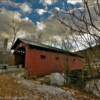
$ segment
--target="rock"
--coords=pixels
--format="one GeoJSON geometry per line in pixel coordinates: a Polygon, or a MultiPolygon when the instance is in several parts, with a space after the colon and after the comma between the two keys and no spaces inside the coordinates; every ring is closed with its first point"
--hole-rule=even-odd
{"type": "Polygon", "coordinates": [[[22,72],[18,74],[17,77],[19,78],[23,78],[25,74],[26,73],[22,72]]]}
{"type": "Polygon", "coordinates": [[[50,84],[52,85],[63,86],[65,82],[65,80],[63,76],[59,73],[54,73],[50,75],[50,84]]]}
{"type": "Polygon", "coordinates": [[[100,97],[100,80],[93,80],[89,81],[86,85],[85,89],[87,92],[91,92],[95,95],[99,97],[100,97]]]}
{"type": "Polygon", "coordinates": [[[74,97],[70,91],[66,91],[60,88],[53,86],[44,85],[40,85],[34,84],[28,81],[24,80],[22,82],[24,86],[25,84],[25,88],[26,86],[29,90],[34,91],[36,92],[37,90],[37,94],[40,94],[44,96],[46,98],[44,99],[38,99],[41,100],[78,100],[75,98],[74,97]]]}

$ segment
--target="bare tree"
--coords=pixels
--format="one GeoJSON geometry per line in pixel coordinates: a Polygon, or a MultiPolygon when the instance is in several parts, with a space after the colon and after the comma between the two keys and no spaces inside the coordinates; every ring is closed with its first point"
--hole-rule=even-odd
{"type": "Polygon", "coordinates": [[[12,40],[12,46],[14,44],[17,34],[20,29],[20,26],[18,25],[18,21],[16,21],[14,17],[13,17],[11,21],[11,23],[6,24],[9,26],[12,33],[10,33],[12,37],[13,35],[12,40]]]}
{"type": "MultiPolygon", "coordinates": [[[[81,45],[85,47],[89,47],[91,51],[91,54],[90,55],[94,55],[92,56],[99,57],[97,56],[98,54],[94,51],[93,46],[94,45],[100,45],[100,1],[98,0],[93,0],[90,4],[91,0],[82,0],[82,3],[80,8],[74,8],[70,10],[67,9],[69,9],[67,5],[67,8],[64,10],[56,11],[55,15],[58,21],[63,25],[70,29],[70,34],[69,34],[73,39],[73,41],[76,45],[78,49],[80,46],[81,45]],[[76,39],[75,35],[78,36],[80,36],[82,41],[81,41],[79,46],[77,43],[77,37],[76,39]]],[[[86,53],[85,56],[86,56],[89,67],[90,71],[91,69],[91,57],[89,57],[89,54],[86,53]]],[[[70,41],[69,40],[68,37],[66,35],[66,40],[70,41]]],[[[91,74],[93,74],[92,72],[91,74]]]]}
{"type": "MultiPolygon", "coordinates": [[[[100,14],[98,13],[100,13],[99,9],[100,11],[99,7],[100,9],[100,5],[98,1],[98,0],[95,1],[97,2],[92,5],[89,5],[88,2],[90,0],[83,0],[83,5],[82,7],[77,9],[73,9],[68,11],[64,10],[66,11],[57,12],[56,15],[57,19],[64,25],[69,28],[70,28],[71,31],[77,32],[78,35],[82,35],[83,36],[84,34],[88,34],[92,36],[95,40],[96,44],[100,39],[100,33],[99,35],[100,30],[99,26],[100,18],[100,14]],[[93,31],[94,29],[94,33],[93,31]]],[[[87,42],[90,47],[90,41],[89,41],[85,39],[87,42]]],[[[84,38],[86,38],[85,35],[84,38]]]]}

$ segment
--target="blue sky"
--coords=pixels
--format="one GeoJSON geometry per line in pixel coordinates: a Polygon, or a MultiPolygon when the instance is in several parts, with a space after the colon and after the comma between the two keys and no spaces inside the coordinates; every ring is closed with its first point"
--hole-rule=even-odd
{"type": "MultiPolygon", "coordinates": [[[[53,14],[53,10],[55,9],[60,11],[60,10],[62,11],[63,9],[67,11],[68,10],[75,8],[77,8],[81,7],[82,3],[82,0],[0,0],[0,24],[1,22],[0,27],[0,38],[1,36],[3,37],[10,38],[10,34],[9,36],[8,33],[13,33],[11,27],[9,27],[9,24],[13,24],[10,22],[12,22],[12,18],[15,18],[15,21],[18,22],[18,26],[22,25],[19,30],[17,35],[21,37],[25,37],[27,38],[31,36],[32,35],[26,33],[30,33],[35,36],[36,34],[37,36],[37,33],[42,31],[46,29],[47,26],[46,25],[44,21],[48,19],[48,17],[52,16],[53,14]]],[[[54,26],[54,30],[49,32],[54,32],[55,34],[52,35],[56,35],[58,34],[59,36],[57,27],[56,25],[56,28],[55,27],[54,26]],[[56,30],[57,29],[57,31],[55,32],[55,28],[56,30]],[[57,32],[57,34],[56,33],[57,32]]],[[[54,25],[55,26],[55,25],[51,20],[52,26],[54,25]]],[[[61,26],[60,28],[58,27],[61,31],[61,26]]],[[[48,27],[47,29],[47,34],[48,32],[48,27]]],[[[58,37],[62,38],[60,36],[58,37]]],[[[58,39],[57,36],[56,38],[58,39]]],[[[47,35],[48,37],[48,34],[47,35]]]]}
{"type": "MultiPolygon", "coordinates": [[[[1,0],[2,2],[0,3],[0,7],[1,9],[5,9],[9,11],[15,12],[15,11],[21,14],[22,19],[23,18],[27,17],[25,18],[32,20],[33,23],[40,22],[45,20],[50,16],[52,15],[52,11],[55,9],[64,9],[69,10],[67,9],[72,9],[73,7],[76,8],[80,7],[80,3],[77,2],[76,4],[76,2],[71,4],[69,1],[72,1],[70,0],[67,2],[67,0],[8,0],[10,1],[5,0],[1,0]]],[[[74,1],[76,0],[71,0],[74,1]]]]}

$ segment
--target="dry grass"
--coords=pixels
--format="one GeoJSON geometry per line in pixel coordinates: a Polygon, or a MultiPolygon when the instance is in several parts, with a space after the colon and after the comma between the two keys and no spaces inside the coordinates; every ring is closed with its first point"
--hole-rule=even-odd
{"type": "MultiPolygon", "coordinates": [[[[12,76],[7,74],[8,75],[3,74],[5,75],[0,75],[0,100],[67,100],[67,98],[62,95],[58,96],[52,95],[46,92],[43,92],[43,93],[37,89],[31,88],[34,86],[35,88],[35,85],[39,84],[39,83],[32,81],[30,82],[35,83],[28,86],[30,87],[28,87],[24,85],[23,85],[21,80],[13,77],[12,76]],[[28,88],[31,87],[30,89],[28,88]]],[[[64,88],[63,88],[66,92],[68,91],[72,93],[73,97],[77,99],[74,100],[98,100],[96,99],[91,97],[87,97],[87,95],[83,93],[82,93],[76,89],[72,88],[68,88],[67,86],[64,88]]],[[[28,80],[24,80],[28,82],[30,81],[28,80]]]]}
{"type": "Polygon", "coordinates": [[[16,80],[16,79],[8,75],[0,75],[0,100],[6,99],[7,100],[7,99],[11,100],[9,99],[13,100],[15,98],[20,98],[18,99],[22,98],[27,99],[30,94],[30,91],[26,91],[28,90],[26,89],[21,85],[20,81],[16,80]]]}

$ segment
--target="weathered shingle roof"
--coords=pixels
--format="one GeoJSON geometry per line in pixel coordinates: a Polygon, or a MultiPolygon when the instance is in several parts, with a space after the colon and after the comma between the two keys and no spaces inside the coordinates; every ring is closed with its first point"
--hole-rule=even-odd
{"type": "Polygon", "coordinates": [[[83,58],[82,56],[75,54],[65,50],[54,47],[49,46],[41,43],[38,43],[34,41],[23,39],[17,39],[13,46],[12,45],[11,49],[15,49],[18,44],[22,42],[23,43],[27,44],[30,48],[33,48],[42,50],[55,52],[60,53],[68,54],[74,56],[82,57],[83,58]]]}

